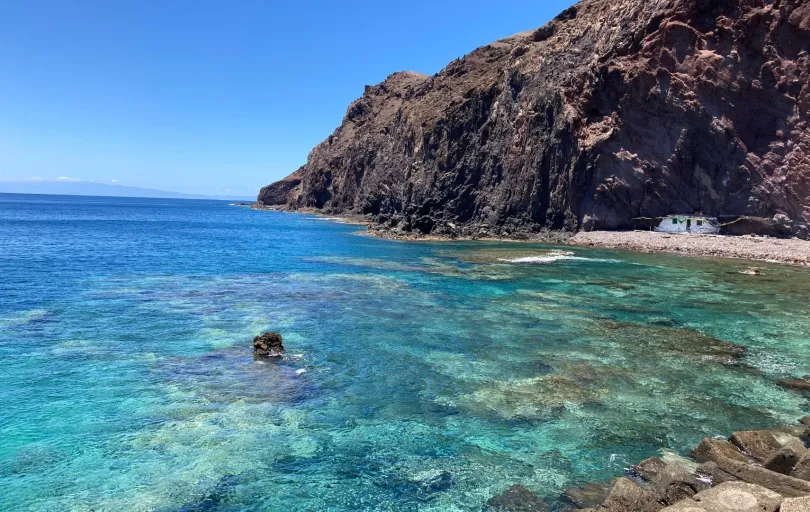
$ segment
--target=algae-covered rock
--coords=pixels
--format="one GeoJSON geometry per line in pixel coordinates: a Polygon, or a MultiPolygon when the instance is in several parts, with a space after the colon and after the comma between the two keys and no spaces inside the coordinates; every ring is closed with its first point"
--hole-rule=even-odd
{"type": "Polygon", "coordinates": [[[545,512],[550,509],[539,496],[522,485],[514,485],[503,493],[488,500],[483,510],[486,512],[545,512]]]}

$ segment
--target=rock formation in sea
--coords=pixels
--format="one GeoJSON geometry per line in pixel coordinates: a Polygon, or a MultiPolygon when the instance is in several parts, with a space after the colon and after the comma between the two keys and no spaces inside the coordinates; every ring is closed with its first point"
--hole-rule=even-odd
{"type": "Polygon", "coordinates": [[[627,469],[627,475],[612,482],[591,483],[565,490],[558,500],[543,501],[536,493],[516,483],[502,494],[493,497],[482,508],[488,512],[510,512],[534,510],[548,512],[552,503],[555,510],[598,512],[803,512],[810,510],[810,450],[806,445],[810,437],[810,418],[803,418],[798,426],[767,430],[735,432],[728,440],[705,438],[692,453],[693,459],[665,460],[657,457],[649,458],[627,469]]]}
{"type": "Polygon", "coordinates": [[[281,357],[285,351],[282,343],[282,336],[276,332],[268,331],[254,338],[254,357],[259,358],[281,357]]]}
{"type": "Polygon", "coordinates": [[[742,216],[744,230],[810,238],[810,3],[803,0],[583,0],[542,27],[480,47],[431,77],[407,71],[393,74],[350,105],[340,127],[310,153],[307,163],[287,178],[262,189],[255,205],[370,215],[382,230],[453,235],[512,235],[550,229],[584,230],[632,228],[640,219],[694,212],[731,219],[742,216]]]}

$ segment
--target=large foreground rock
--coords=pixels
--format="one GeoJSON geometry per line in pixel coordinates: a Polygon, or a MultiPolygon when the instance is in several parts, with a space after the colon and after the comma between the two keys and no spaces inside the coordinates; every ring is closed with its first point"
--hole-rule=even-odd
{"type": "Polygon", "coordinates": [[[780,512],[806,512],[810,511],[810,496],[805,497],[797,498],[790,498],[783,500],[780,510],[780,512]]]}
{"type": "Polygon", "coordinates": [[[782,500],[782,496],[760,486],[741,482],[728,482],[699,493],[692,498],[663,509],[667,512],[778,512],[782,500]]]}
{"type": "Polygon", "coordinates": [[[379,85],[366,87],[364,95],[349,106],[341,126],[310,152],[307,163],[286,179],[261,190],[257,203],[294,209],[308,207],[334,213],[369,214],[385,229],[444,234],[512,234],[544,228],[616,229],[646,226],[666,214],[695,212],[741,219],[725,228],[732,231],[808,236],[810,209],[810,4],[804,0],[583,0],[540,29],[511,36],[475,50],[432,77],[410,72],[394,73],[379,85]]]}

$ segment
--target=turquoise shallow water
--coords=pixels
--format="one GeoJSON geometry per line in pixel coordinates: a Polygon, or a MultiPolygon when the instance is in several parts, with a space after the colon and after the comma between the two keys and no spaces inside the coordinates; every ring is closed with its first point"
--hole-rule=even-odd
{"type": "Polygon", "coordinates": [[[809,411],[807,398],[774,385],[777,378],[810,373],[810,271],[765,265],[761,277],[738,274],[750,264],[593,250],[504,243],[402,243],[357,236],[355,227],[302,215],[250,211],[218,202],[0,195],[0,476],[0,510],[323,511],[390,510],[478,511],[488,498],[519,482],[550,500],[566,486],[620,475],[627,464],[667,451],[684,454],[703,437],[792,422],[809,411]],[[283,333],[288,354],[279,364],[252,361],[251,338],[267,328],[283,333]]]}

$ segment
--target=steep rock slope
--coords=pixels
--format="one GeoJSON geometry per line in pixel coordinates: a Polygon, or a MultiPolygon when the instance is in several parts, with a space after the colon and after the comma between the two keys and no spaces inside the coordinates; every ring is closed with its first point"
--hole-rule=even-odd
{"type": "Polygon", "coordinates": [[[289,177],[260,191],[259,204],[317,208],[331,213],[371,213],[380,224],[393,230],[467,234],[508,234],[542,229],[619,229],[632,227],[641,218],[699,211],[709,215],[758,217],[769,231],[810,237],[810,1],[802,0],[584,0],[536,31],[521,33],[476,50],[431,77],[409,72],[395,73],[350,105],[341,126],[310,153],[307,163],[289,177]]]}

